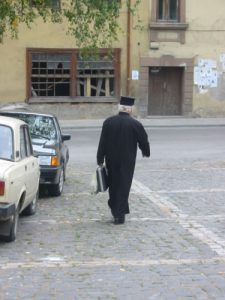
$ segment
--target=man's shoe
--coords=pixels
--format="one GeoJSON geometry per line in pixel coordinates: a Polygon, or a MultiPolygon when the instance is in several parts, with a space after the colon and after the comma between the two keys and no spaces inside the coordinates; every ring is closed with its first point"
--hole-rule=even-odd
{"type": "Polygon", "coordinates": [[[125,216],[120,216],[122,217],[115,217],[114,220],[114,224],[116,225],[120,224],[124,224],[125,220],[125,216]]]}

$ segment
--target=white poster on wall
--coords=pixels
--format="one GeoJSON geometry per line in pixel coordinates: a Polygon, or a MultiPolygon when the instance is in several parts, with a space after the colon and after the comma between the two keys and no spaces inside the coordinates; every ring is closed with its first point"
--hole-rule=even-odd
{"type": "Polygon", "coordinates": [[[139,80],[139,71],[137,70],[132,70],[132,80],[139,80]]]}
{"type": "Polygon", "coordinates": [[[218,78],[217,65],[216,61],[209,59],[199,59],[198,61],[198,65],[194,67],[194,84],[198,86],[201,94],[202,93],[203,93],[205,89],[206,92],[208,88],[213,88],[217,87],[218,83],[218,78]]]}

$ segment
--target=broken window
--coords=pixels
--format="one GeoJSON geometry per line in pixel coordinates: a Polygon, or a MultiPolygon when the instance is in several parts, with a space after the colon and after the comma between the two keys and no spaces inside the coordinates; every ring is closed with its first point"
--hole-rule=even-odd
{"type": "Polygon", "coordinates": [[[120,49],[112,49],[110,52],[104,49],[100,50],[98,55],[93,57],[80,57],[78,49],[57,50],[51,49],[44,50],[40,49],[29,49],[28,52],[28,89],[27,87],[28,94],[27,98],[39,98],[44,99],[48,97],[102,97],[119,97],[120,87],[120,49]]]}
{"type": "Polygon", "coordinates": [[[88,58],[90,59],[84,58],[86,59],[79,58],[77,64],[77,96],[106,96],[106,97],[115,95],[114,86],[114,67],[112,58],[108,56],[101,56],[103,57],[88,58]]]}
{"type": "Polygon", "coordinates": [[[56,54],[36,53],[32,53],[32,63],[31,86],[31,92],[32,96],[69,96],[70,94],[70,54],[56,54]]]}
{"type": "Polygon", "coordinates": [[[158,20],[163,21],[170,21],[175,22],[179,20],[179,0],[158,0],[158,20]]]}

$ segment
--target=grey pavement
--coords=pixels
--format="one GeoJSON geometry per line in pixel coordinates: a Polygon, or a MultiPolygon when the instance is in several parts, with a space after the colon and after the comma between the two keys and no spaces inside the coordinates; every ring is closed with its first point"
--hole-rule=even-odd
{"type": "Polygon", "coordinates": [[[0,243],[0,300],[22,299],[27,300],[34,299],[41,300],[56,299],[87,300],[91,299],[96,300],[114,299],[121,300],[224,300],[225,296],[225,208],[224,204],[225,190],[221,178],[224,174],[224,164],[194,163],[186,163],[182,165],[175,163],[166,166],[157,162],[152,163],[148,161],[143,167],[138,162],[130,197],[131,214],[127,217],[125,225],[114,226],[107,205],[107,193],[92,195],[90,184],[94,166],[89,163],[70,164],[65,188],[62,197],[52,198],[47,196],[40,199],[38,213],[32,217],[24,217],[20,219],[19,233],[16,242],[10,244],[0,243]],[[148,172],[150,166],[152,171],[148,172]]]}
{"type": "Polygon", "coordinates": [[[18,237],[14,243],[0,243],[0,300],[133,300],[225,300],[225,190],[224,181],[225,169],[223,128],[200,128],[193,139],[195,128],[148,129],[152,134],[152,157],[145,160],[138,156],[130,197],[130,212],[124,225],[114,225],[107,205],[108,193],[93,194],[90,183],[96,166],[90,152],[95,158],[96,146],[92,144],[101,130],[74,130],[70,148],[72,156],[67,171],[67,178],[62,196],[54,198],[43,195],[39,201],[37,214],[32,217],[20,217],[18,237]],[[187,148],[187,153],[170,155],[180,143],[180,152],[187,148]],[[209,143],[204,143],[205,139],[210,139],[212,143],[222,143],[217,146],[209,143]],[[198,145],[195,151],[187,146],[194,144],[198,145]],[[170,142],[176,138],[176,144],[170,142]],[[202,156],[206,150],[208,155],[202,156]],[[167,141],[162,142],[167,135],[167,141]],[[203,140],[199,142],[199,135],[203,140]],[[205,138],[206,133],[211,134],[205,138]],[[83,155],[83,160],[79,159],[83,155]]]}
{"type": "MultiPolygon", "coordinates": [[[[146,127],[187,127],[194,126],[192,127],[201,126],[225,126],[225,116],[224,118],[220,117],[216,118],[193,118],[181,117],[177,116],[179,117],[156,117],[140,118],[136,118],[146,127]]],[[[81,128],[88,128],[90,127],[95,128],[99,128],[101,127],[104,120],[105,119],[85,119],[67,120],[63,119],[65,120],[59,120],[60,124],[61,124],[62,128],[67,129],[74,128],[76,129],[81,128]]]]}

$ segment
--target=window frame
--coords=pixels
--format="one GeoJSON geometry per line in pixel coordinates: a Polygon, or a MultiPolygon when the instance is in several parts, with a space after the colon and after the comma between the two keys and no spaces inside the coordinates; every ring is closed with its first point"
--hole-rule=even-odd
{"type": "Polygon", "coordinates": [[[75,49],[51,48],[26,48],[26,57],[27,67],[26,74],[27,72],[26,81],[26,101],[30,103],[43,103],[78,102],[115,102],[119,100],[120,94],[120,58],[121,50],[120,48],[106,49],[99,49],[99,55],[108,54],[113,54],[114,76],[115,80],[114,85],[114,96],[77,96],[76,90],[77,88],[77,67],[78,55],[81,50],[74,48],[75,49]],[[59,54],[69,54],[71,58],[70,63],[70,96],[32,96],[31,86],[32,68],[32,53],[59,54]]]}
{"type": "Polygon", "coordinates": [[[188,23],[186,23],[186,0],[179,0],[179,4],[178,19],[177,21],[164,20],[158,19],[158,4],[159,0],[152,0],[151,13],[151,19],[149,27],[150,27],[150,42],[162,42],[160,41],[167,42],[179,42],[182,44],[186,43],[185,42],[185,31],[186,31],[188,27],[188,23]],[[172,33],[172,37],[168,37],[167,35],[168,33],[172,33]]]}
{"type": "MultiPolygon", "coordinates": [[[[56,6],[52,5],[52,2],[50,5],[50,3],[45,6],[48,8],[54,10],[60,10],[61,8],[61,0],[54,0],[58,2],[57,3],[56,6]]],[[[30,0],[30,4],[32,7],[36,7],[35,2],[34,4],[34,0],[30,0]]]]}

